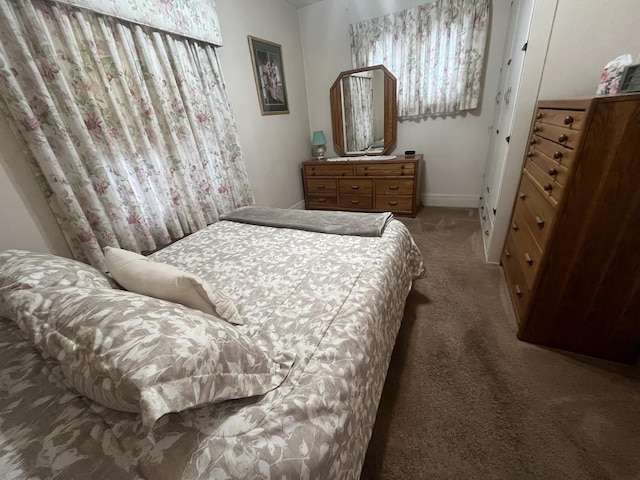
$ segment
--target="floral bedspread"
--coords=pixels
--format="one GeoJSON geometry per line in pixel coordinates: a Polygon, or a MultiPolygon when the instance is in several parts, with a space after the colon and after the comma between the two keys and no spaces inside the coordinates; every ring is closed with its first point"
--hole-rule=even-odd
{"type": "Polygon", "coordinates": [[[139,415],[114,411],[93,402],[63,387],[55,361],[43,359],[12,322],[0,318],[0,478],[22,478],[185,479],[200,478],[229,479],[283,478],[356,479],[360,475],[390,357],[412,281],[424,273],[422,258],[406,227],[394,219],[379,238],[331,235],[221,221],[159,252],[151,258],[194,272],[232,296],[246,324],[239,327],[265,350],[288,350],[297,356],[290,375],[279,388],[263,396],[226,402],[162,417],[150,437],[144,434],[139,415]]]}

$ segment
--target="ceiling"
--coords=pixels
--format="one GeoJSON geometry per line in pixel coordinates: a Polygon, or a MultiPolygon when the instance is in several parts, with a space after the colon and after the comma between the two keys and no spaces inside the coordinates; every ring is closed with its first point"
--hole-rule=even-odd
{"type": "Polygon", "coordinates": [[[315,3],[322,1],[323,0],[284,0],[288,3],[299,8],[315,3]]]}

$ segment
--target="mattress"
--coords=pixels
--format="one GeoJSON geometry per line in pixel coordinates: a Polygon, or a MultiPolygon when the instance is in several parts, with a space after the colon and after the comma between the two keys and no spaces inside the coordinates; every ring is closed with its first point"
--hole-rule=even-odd
{"type": "Polygon", "coordinates": [[[0,320],[0,478],[15,478],[214,479],[297,478],[356,479],[360,474],[394,343],[412,281],[425,273],[421,255],[404,224],[394,219],[379,238],[334,235],[221,221],[153,254],[151,258],[194,272],[232,297],[245,324],[238,327],[264,349],[291,352],[297,358],[286,380],[277,389],[260,396],[201,407],[162,416],[149,436],[144,432],[139,415],[108,409],[70,390],[63,384],[55,361],[43,358],[9,319],[0,320]]]}

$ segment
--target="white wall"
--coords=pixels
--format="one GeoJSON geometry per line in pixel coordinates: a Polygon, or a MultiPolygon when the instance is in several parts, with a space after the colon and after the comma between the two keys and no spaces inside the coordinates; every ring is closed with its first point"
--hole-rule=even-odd
{"type": "Polygon", "coordinates": [[[64,238],[49,208],[46,200],[35,180],[21,150],[20,145],[3,117],[0,117],[0,251],[11,248],[16,248],[55,254],[70,257],[71,255],[64,238]]]}
{"type": "MultiPolygon", "coordinates": [[[[489,140],[488,129],[492,121],[494,106],[494,96],[499,77],[499,65],[504,48],[509,12],[509,0],[493,0],[491,30],[488,45],[482,104],[482,108],[456,117],[431,118],[417,122],[399,122],[396,147],[392,153],[402,154],[406,150],[413,150],[425,156],[425,184],[423,188],[423,202],[430,205],[474,207],[478,205],[486,156],[489,140]]],[[[422,4],[424,0],[324,0],[299,10],[307,84],[307,92],[311,130],[324,130],[328,140],[328,155],[333,156],[329,99],[329,89],[340,72],[351,68],[350,42],[348,24],[422,4]]]]}
{"type": "Polygon", "coordinates": [[[223,46],[219,51],[223,74],[236,120],[250,180],[258,205],[287,208],[299,203],[303,198],[300,170],[300,162],[311,159],[311,134],[309,128],[304,69],[297,9],[282,0],[217,0],[216,4],[219,17],[223,41],[223,46]],[[248,35],[281,44],[290,114],[261,116],[249,48],[248,35]]]}
{"type": "Polygon", "coordinates": [[[622,54],[630,53],[635,63],[640,53],[640,0],[612,0],[605,2],[598,0],[559,0],[540,91],[540,99],[558,99],[579,96],[589,96],[595,94],[602,70],[605,64],[622,54]]]}

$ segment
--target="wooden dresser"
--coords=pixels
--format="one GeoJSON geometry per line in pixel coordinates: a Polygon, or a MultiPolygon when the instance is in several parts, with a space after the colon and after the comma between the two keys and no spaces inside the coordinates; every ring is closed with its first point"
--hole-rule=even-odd
{"type": "Polygon", "coordinates": [[[542,101],[538,104],[518,193],[502,257],[502,262],[518,322],[518,338],[526,341],[617,361],[632,361],[640,348],[640,94],[564,101],[542,101]]]}
{"type": "Polygon", "coordinates": [[[302,163],[302,175],[306,209],[342,210],[372,212],[390,211],[398,215],[416,216],[420,203],[421,167],[422,155],[406,156],[399,155],[393,160],[383,160],[307,161],[302,163]]]}

